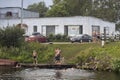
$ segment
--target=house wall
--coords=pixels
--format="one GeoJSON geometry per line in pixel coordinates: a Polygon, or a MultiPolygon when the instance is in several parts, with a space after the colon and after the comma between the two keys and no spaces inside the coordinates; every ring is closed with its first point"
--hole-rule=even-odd
{"type": "MultiPolygon", "coordinates": [[[[38,18],[39,17],[39,13],[30,11],[24,10],[23,11],[23,18],[38,18]]],[[[21,10],[20,9],[20,11],[21,11],[21,10]]],[[[20,12],[20,14],[21,14],[21,13],[20,12]]]]}
{"type": "MultiPolygon", "coordinates": [[[[7,7],[5,8],[0,8],[0,19],[4,19],[7,18],[6,15],[7,12],[12,12],[12,17],[9,18],[21,18],[21,8],[17,7],[7,7]]],[[[39,13],[31,11],[24,9],[23,10],[23,18],[38,18],[39,17],[39,13]]]]}
{"type": "Polygon", "coordinates": [[[91,33],[92,35],[92,27],[91,29],[92,25],[96,26],[100,26],[100,33],[104,33],[104,27],[108,27],[109,29],[109,35],[110,35],[115,32],[115,23],[106,21],[104,21],[101,19],[96,18],[92,17],[87,17],[89,18],[86,18],[87,23],[88,22],[87,26],[89,27],[84,28],[86,34],[88,31],[90,35],[91,33]],[[87,29],[88,28],[90,29],[87,29]]]}
{"type": "MultiPolygon", "coordinates": [[[[73,17],[59,17],[43,18],[33,18],[23,19],[23,23],[28,25],[28,29],[26,33],[29,34],[31,34],[33,31],[33,26],[37,26],[38,33],[39,32],[44,34],[42,35],[46,35],[46,30],[45,32],[46,26],[51,26],[49,25],[53,26],[54,24],[55,28],[55,34],[64,34],[64,26],[67,25],[82,25],[83,27],[83,34],[87,34],[92,35],[92,25],[100,26],[100,33],[103,33],[104,31],[104,27],[109,27],[109,34],[113,34],[111,33],[115,32],[115,23],[104,21],[100,19],[92,17],[84,17],[80,16],[77,16],[73,17]],[[41,31],[43,31],[42,27],[44,26],[44,32],[41,31]]],[[[19,19],[10,19],[9,21],[9,25],[11,25],[12,27],[13,24],[16,25],[20,23],[22,21],[19,19]]],[[[8,22],[8,20],[4,19],[5,20],[0,20],[0,25],[1,27],[5,26],[3,27],[7,26],[8,22]]]]}
{"type": "Polygon", "coordinates": [[[7,18],[6,15],[7,12],[12,12],[12,17],[9,18],[16,18],[21,17],[19,15],[20,9],[18,8],[0,8],[0,19],[4,19],[7,18]],[[18,16],[15,16],[16,15],[18,16]]]}

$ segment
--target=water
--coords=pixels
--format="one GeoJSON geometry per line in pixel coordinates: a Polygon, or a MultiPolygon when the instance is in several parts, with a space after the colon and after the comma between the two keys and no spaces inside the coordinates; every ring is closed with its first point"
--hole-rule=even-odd
{"type": "Polygon", "coordinates": [[[116,74],[112,72],[106,72],[90,71],[84,70],[71,68],[69,69],[64,69],[60,70],[54,69],[45,69],[35,68],[19,69],[7,68],[3,67],[5,68],[0,68],[0,80],[120,80],[120,75],[118,74],[116,74]]]}

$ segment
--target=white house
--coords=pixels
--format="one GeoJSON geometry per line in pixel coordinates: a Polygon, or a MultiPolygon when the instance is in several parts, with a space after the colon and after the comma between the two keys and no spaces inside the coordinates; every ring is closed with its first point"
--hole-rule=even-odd
{"type": "MultiPolygon", "coordinates": [[[[24,24],[28,27],[24,27],[26,31],[26,34],[32,34],[34,32],[39,32],[44,35],[46,36],[50,34],[60,34],[64,35],[64,34],[69,36],[79,34],[86,34],[93,35],[94,33],[99,34],[106,32],[106,34],[110,34],[111,35],[114,31],[115,33],[115,23],[106,21],[104,21],[101,19],[93,17],[81,16],[65,17],[54,17],[38,18],[37,16],[35,17],[36,16],[28,17],[31,13],[29,15],[29,11],[27,14],[26,12],[23,18],[23,24],[24,24]]],[[[5,27],[9,25],[10,26],[21,24],[21,19],[19,18],[11,18],[7,19],[2,17],[2,19],[0,16],[0,27],[5,27]]],[[[14,10],[17,11],[17,10],[18,9],[14,10]]],[[[1,10],[0,12],[1,14],[1,10]]]]}
{"type": "Polygon", "coordinates": [[[30,11],[26,9],[23,9],[23,10],[19,7],[3,7],[5,8],[0,8],[0,19],[6,19],[17,18],[21,18],[21,10],[22,12],[22,16],[25,18],[38,18],[39,17],[39,13],[37,12],[30,11]]]}

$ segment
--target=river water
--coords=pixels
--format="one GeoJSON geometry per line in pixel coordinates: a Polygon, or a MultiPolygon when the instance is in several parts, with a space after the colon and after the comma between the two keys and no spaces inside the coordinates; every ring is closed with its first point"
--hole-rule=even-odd
{"type": "Polygon", "coordinates": [[[77,69],[72,68],[66,69],[59,69],[61,70],[55,69],[45,69],[35,68],[37,67],[33,68],[18,69],[8,68],[2,68],[4,67],[0,68],[0,80],[120,80],[120,75],[112,72],[106,72],[92,71],[77,69]]]}

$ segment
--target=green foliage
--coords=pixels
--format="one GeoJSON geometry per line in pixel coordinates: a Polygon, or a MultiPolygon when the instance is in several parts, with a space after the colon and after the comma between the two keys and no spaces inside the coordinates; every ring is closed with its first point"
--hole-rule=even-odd
{"type": "Polygon", "coordinates": [[[52,62],[54,53],[53,50],[55,50],[51,48],[47,49],[49,48],[45,45],[42,45],[38,43],[32,42],[31,43],[27,43],[19,48],[13,47],[8,48],[6,47],[1,47],[0,50],[0,58],[6,59],[10,59],[15,60],[22,63],[32,63],[33,61],[32,53],[34,49],[35,50],[36,50],[38,54],[38,62],[41,63],[47,62],[45,63],[50,62],[48,63],[52,62]]]}
{"type": "Polygon", "coordinates": [[[48,37],[49,41],[51,41],[55,40],[55,36],[52,34],[50,34],[46,37],[48,37]]]}
{"type": "Polygon", "coordinates": [[[116,72],[120,72],[120,59],[118,58],[116,59],[114,59],[112,63],[113,70],[116,72]]]}
{"type": "Polygon", "coordinates": [[[120,1],[118,0],[53,0],[53,5],[49,7],[52,7],[48,9],[45,4],[44,2],[39,2],[38,4],[34,3],[34,4],[28,6],[28,9],[34,11],[36,11],[40,13],[40,17],[46,17],[44,16],[52,17],[56,17],[71,16],[92,16],[103,19],[104,20],[115,22],[119,20],[120,16],[118,15],[120,15],[119,11],[120,5],[119,6],[120,1]],[[107,14],[108,13],[110,14],[107,14]]]}
{"type": "Polygon", "coordinates": [[[53,4],[57,4],[63,0],[53,0],[53,4]]]}
{"type": "Polygon", "coordinates": [[[90,15],[91,5],[91,1],[89,0],[54,0],[53,3],[53,7],[52,5],[51,9],[48,10],[47,15],[50,16],[76,16],[77,15],[86,16],[90,15]]]}
{"type": "Polygon", "coordinates": [[[64,3],[59,3],[51,7],[51,9],[47,11],[46,16],[55,17],[59,17],[57,16],[61,17],[65,16],[69,16],[69,12],[68,12],[66,7],[65,7],[64,3]]]}
{"type": "Polygon", "coordinates": [[[93,1],[92,14],[91,15],[99,18],[102,18],[103,20],[114,21],[115,22],[117,20],[118,12],[120,11],[117,9],[118,5],[117,6],[118,2],[120,2],[120,1],[117,0],[94,0],[94,2],[93,1]],[[109,13],[109,14],[106,14],[106,13],[109,13]],[[115,4],[113,5],[113,4],[115,4]],[[110,13],[109,12],[110,12],[110,13]]]}
{"type": "Polygon", "coordinates": [[[18,47],[22,44],[23,40],[23,36],[22,35],[24,34],[24,30],[14,26],[13,27],[9,27],[3,28],[0,29],[0,34],[1,38],[0,36],[0,42],[1,46],[12,47],[10,46],[17,47],[18,47]]]}
{"type": "Polygon", "coordinates": [[[47,11],[46,16],[55,16],[53,17],[60,16],[79,16],[77,15],[82,16],[92,16],[103,19],[104,20],[115,22],[118,20],[119,20],[119,15],[120,15],[119,11],[120,5],[119,6],[120,1],[118,0],[53,0],[53,4],[49,10],[47,11]],[[110,14],[107,14],[108,13],[110,14]]]}
{"type": "Polygon", "coordinates": [[[41,2],[37,4],[35,3],[31,5],[28,6],[28,9],[34,11],[36,11],[40,13],[40,17],[46,17],[44,16],[53,17],[57,17],[72,16],[92,16],[103,19],[104,20],[115,22],[119,20],[120,16],[118,15],[120,15],[119,11],[120,5],[119,6],[120,0],[53,0],[53,4],[52,7],[51,5],[49,9],[46,7],[44,2],[41,2]]]}
{"type": "Polygon", "coordinates": [[[38,2],[40,3],[35,3],[31,5],[28,6],[28,10],[30,10],[34,11],[39,12],[40,17],[44,17],[48,9],[45,4],[44,2],[38,2]]]}
{"type": "Polygon", "coordinates": [[[104,48],[103,48],[99,46],[91,47],[87,48],[87,50],[84,50],[77,56],[76,61],[77,64],[80,65],[81,68],[95,69],[100,70],[109,70],[118,71],[118,73],[120,68],[119,65],[120,67],[119,60],[120,56],[119,52],[120,54],[119,50],[120,52],[119,47],[120,47],[119,42],[116,42],[112,43],[106,44],[104,48]],[[117,61],[116,59],[117,57],[117,61]]]}
{"type": "Polygon", "coordinates": [[[63,35],[59,34],[55,35],[51,34],[48,36],[49,41],[56,42],[62,42],[65,41],[63,42],[69,41],[69,39],[67,35],[63,35]]]}

